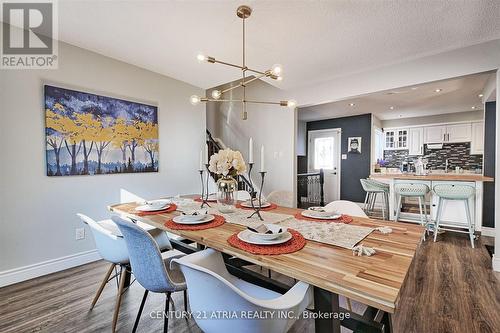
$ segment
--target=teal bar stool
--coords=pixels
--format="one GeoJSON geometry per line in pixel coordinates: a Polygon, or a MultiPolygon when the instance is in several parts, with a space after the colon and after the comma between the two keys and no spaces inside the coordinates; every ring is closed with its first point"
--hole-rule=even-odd
{"type": "Polygon", "coordinates": [[[382,214],[384,220],[389,219],[389,192],[390,188],[388,184],[387,184],[370,179],[360,179],[361,184],[366,193],[363,210],[369,215],[373,214],[375,202],[378,195],[381,194],[383,198],[382,214]]]}
{"type": "Polygon", "coordinates": [[[439,229],[456,232],[468,233],[470,238],[472,248],[474,248],[474,226],[471,218],[469,200],[475,193],[474,187],[467,185],[454,185],[440,184],[433,187],[434,192],[439,198],[436,220],[434,232],[434,242],[436,242],[437,237],[439,229]],[[468,222],[468,231],[462,231],[454,229],[443,228],[439,226],[441,219],[442,214],[443,204],[445,200],[463,201],[465,206],[467,222],[468,222]]]}
{"type": "MultiPolygon", "coordinates": [[[[426,233],[428,233],[428,220],[427,207],[425,203],[425,197],[430,190],[426,184],[418,183],[399,183],[395,185],[395,193],[398,197],[398,203],[396,209],[396,214],[395,221],[397,222],[399,219],[401,211],[401,207],[402,197],[407,197],[418,198],[421,225],[426,227],[426,233]]],[[[425,241],[425,234],[424,239],[425,241]]]]}

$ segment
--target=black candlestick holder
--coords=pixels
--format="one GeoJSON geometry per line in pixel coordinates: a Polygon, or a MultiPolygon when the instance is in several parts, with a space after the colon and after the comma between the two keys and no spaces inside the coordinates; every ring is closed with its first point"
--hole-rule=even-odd
{"type": "Polygon", "coordinates": [[[261,175],[261,185],[259,190],[258,201],[259,204],[258,207],[255,207],[254,202],[253,193],[255,192],[251,176],[251,171],[253,167],[253,163],[250,163],[249,166],[249,173],[248,173],[251,186],[251,202],[252,208],[254,211],[251,215],[246,218],[251,218],[255,215],[257,215],[261,221],[265,221],[264,220],[261,215],[260,212],[262,208],[262,191],[264,184],[265,176],[266,172],[264,171],[259,172],[261,175]]]}

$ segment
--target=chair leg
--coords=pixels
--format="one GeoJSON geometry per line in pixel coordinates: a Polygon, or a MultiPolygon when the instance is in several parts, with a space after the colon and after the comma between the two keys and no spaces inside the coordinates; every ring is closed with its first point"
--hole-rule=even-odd
{"type": "Polygon", "coordinates": [[[383,220],[386,220],[386,216],[385,203],[385,196],[382,192],[383,201],[382,208],[382,216],[383,220]]]}
{"type": "Polygon", "coordinates": [[[123,291],[125,282],[126,269],[123,267],[121,267],[120,281],[116,300],[115,309],[113,317],[112,328],[112,332],[116,331],[117,320],[118,318],[121,301],[123,291]]]}
{"type": "Polygon", "coordinates": [[[391,216],[390,215],[390,210],[389,197],[389,193],[387,192],[384,193],[386,204],[386,208],[388,213],[387,220],[390,220],[391,216]]]}
{"type": "Polygon", "coordinates": [[[474,228],[472,224],[472,221],[470,211],[469,202],[467,198],[465,201],[465,203],[466,215],[469,227],[469,235],[471,243],[472,248],[475,248],[474,243],[474,228]]]}
{"type": "Polygon", "coordinates": [[[164,333],[167,333],[168,331],[168,326],[169,308],[170,300],[171,296],[171,292],[167,292],[166,299],[165,307],[164,324],[164,333]]]}
{"type": "MultiPolygon", "coordinates": [[[[418,197],[419,204],[419,208],[421,224],[423,226],[425,226],[424,219],[422,203],[422,198],[420,197],[418,197]]],[[[424,231],[424,233],[423,240],[425,241],[426,239],[426,235],[424,231]]]]}
{"type": "Polygon", "coordinates": [[[443,203],[443,199],[441,198],[439,198],[438,209],[435,223],[434,230],[434,242],[436,242],[438,233],[440,220],[441,218],[441,214],[443,203]]]}
{"type": "Polygon", "coordinates": [[[428,236],[429,232],[429,220],[428,216],[426,203],[425,199],[425,195],[423,198],[423,203],[424,213],[425,223],[426,233],[428,236]]]}
{"type": "Polygon", "coordinates": [[[350,312],[352,312],[352,304],[350,299],[348,298],[346,298],[347,307],[350,312]]]}
{"type": "Polygon", "coordinates": [[[132,333],[135,333],[137,329],[140,319],[145,303],[147,297],[149,292],[148,290],[145,290],[140,306],[133,328],[132,333]]]}
{"type": "Polygon", "coordinates": [[[114,269],[115,265],[113,262],[106,273],[103,280],[93,300],[91,305],[90,310],[92,310],[99,298],[104,288],[107,283],[112,272],[114,269]]]}
{"type": "Polygon", "coordinates": [[[366,192],[365,199],[365,203],[363,205],[363,209],[365,212],[366,214],[367,210],[366,209],[368,204],[368,200],[370,197],[370,192],[366,192]]]}
{"type": "Polygon", "coordinates": [[[401,204],[402,198],[400,195],[398,198],[397,208],[396,206],[396,212],[395,221],[396,223],[399,219],[401,208],[401,204]]]}
{"type": "MultiPolygon", "coordinates": [[[[187,290],[185,290],[183,291],[184,301],[184,309],[186,313],[188,310],[187,295],[187,290]]],[[[187,316],[186,317],[187,319],[187,316]]]]}

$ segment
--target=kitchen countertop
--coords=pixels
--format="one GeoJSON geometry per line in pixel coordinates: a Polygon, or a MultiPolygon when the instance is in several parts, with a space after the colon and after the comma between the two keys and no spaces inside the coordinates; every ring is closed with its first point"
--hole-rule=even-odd
{"type": "Polygon", "coordinates": [[[493,182],[495,178],[484,176],[480,174],[463,173],[459,174],[453,173],[431,173],[425,176],[421,176],[413,174],[391,173],[385,173],[387,174],[379,173],[372,173],[369,178],[390,179],[400,179],[417,180],[440,181],[470,181],[493,182]]]}

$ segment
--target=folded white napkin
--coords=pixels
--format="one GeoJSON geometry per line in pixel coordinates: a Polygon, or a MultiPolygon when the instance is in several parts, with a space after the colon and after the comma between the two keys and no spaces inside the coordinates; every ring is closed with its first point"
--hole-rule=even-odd
{"type": "Polygon", "coordinates": [[[253,228],[249,226],[250,227],[247,227],[250,231],[262,234],[278,234],[282,232],[282,228],[269,228],[268,226],[264,224],[261,224],[253,228]]]}

